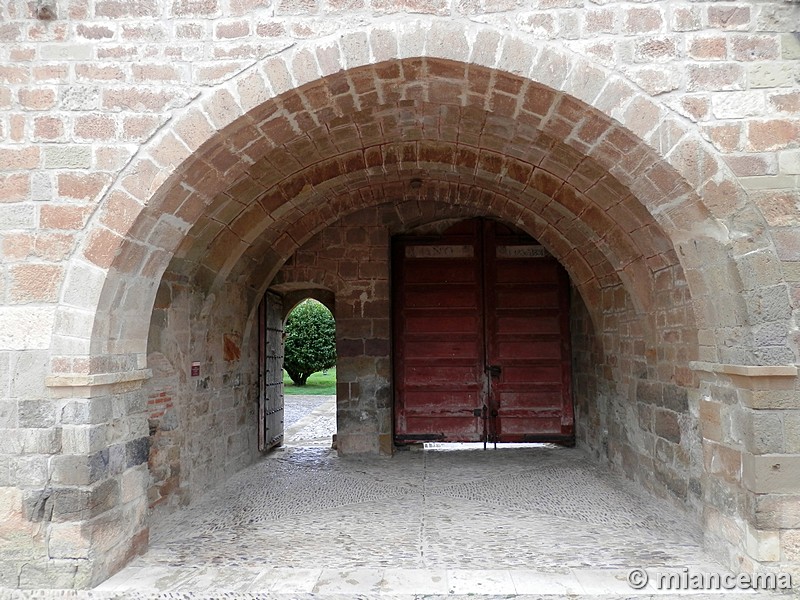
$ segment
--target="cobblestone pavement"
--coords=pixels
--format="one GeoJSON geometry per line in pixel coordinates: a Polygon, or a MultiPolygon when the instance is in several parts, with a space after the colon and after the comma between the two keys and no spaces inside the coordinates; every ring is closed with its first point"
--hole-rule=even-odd
{"type": "Polygon", "coordinates": [[[287,397],[285,403],[285,431],[284,442],[286,446],[317,447],[331,448],[332,436],[336,430],[336,411],[335,396],[317,396],[306,395],[287,397]]]}
{"type": "MultiPolygon", "coordinates": [[[[646,495],[634,485],[593,464],[578,450],[545,445],[488,450],[464,445],[398,452],[393,458],[340,458],[329,448],[336,405],[330,399],[312,408],[287,429],[287,443],[190,506],[152,525],[150,551],[94,590],[75,595],[90,598],[326,598],[476,598],[522,598],[590,596],[600,598],[664,596],[651,580],[642,591],[632,590],[626,579],[631,567],[646,567],[651,574],[688,567],[692,573],[726,573],[703,552],[697,527],[669,504],[646,495]]],[[[726,594],[726,598],[753,598],[753,594],[726,594]]],[[[693,598],[715,597],[694,592],[693,598]]]]}
{"type": "Polygon", "coordinates": [[[284,403],[284,424],[286,428],[293,426],[301,419],[309,415],[315,409],[321,405],[335,401],[335,396],[319,395],[286,395],[284,403]]]}

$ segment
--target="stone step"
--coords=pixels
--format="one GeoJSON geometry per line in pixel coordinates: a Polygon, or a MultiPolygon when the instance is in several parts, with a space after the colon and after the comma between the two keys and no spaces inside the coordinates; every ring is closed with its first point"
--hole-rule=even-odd
{"type": "MultiPolygon", "coordinates": [[[[577,598],[721,598],[785,597],[784,593],[768,590],[719,589],[720,585],[710,578],[701,586],[699,578],[708,578],[711,574],[674,569],[649,570],[645,579],[639,569],[571,569],[558,573],[519,569],[420,569],[364,568],[351,569],[196,567],[140,566],[126,569],[90,591],[43,590],[26,592],[10,591],[10,598],[84,598],[88,599],[133,598],[280,598],[379,598],[398,600],[423,596],[427,599],[442,598],[577,598]],[[689,579],[689,575],[696,575],[699,579],[689,579]]],[[[776,578],[778,584],[786,582],[776,578]]]]}
{"type": "Polygon", "coordinates": [[[65,590],[0,590],[0,600],[196,600],[384,600],[455,600],[576,600],[584,597],[593,600],[751,600],[755,598],[769,598],[784,599],[798,598],[797,594],[771,593],[767,595],[763,592],[712,592],[654,593],[618,594],[555,594],[545,593],[523,594],[498,594],[494,593],[480,594],[373,594],[314,593],[236,592],[203,592],[189,591],[150,593],[146,592],[108,592],[65,590]]]}

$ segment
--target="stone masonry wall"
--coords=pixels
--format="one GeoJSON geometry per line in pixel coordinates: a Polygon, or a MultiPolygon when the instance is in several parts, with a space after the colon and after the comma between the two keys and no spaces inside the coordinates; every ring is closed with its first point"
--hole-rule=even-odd
{"type": "Polygon", "coordinates": [[[637,314],[622,288],[608,289],[609,303],[605,305],[601,321],[593,320],[579,294],[573,289],[571,313],[571,327],[573,354],[573,378],[578,445],[657,495],[670,498],[693,513],[699,521],[703,509],[702,478],[702,452],[696,403],[696,379],[687,367],[692,350],[692,325],[686,297],[678,286],[663,302],[661,317],[671,311],[669,323],[656,317],[653,322],[661,322],[655,332],[647,336],[647,315],[637,314]]]}
{"type": "Polygon", "coordinates": [[[231,285],[218,296],[206,297],[185,282],[165,279],[161,285],[152,319],[148,360],[155,374],[143,388],[148,397],[149,451],[148,463],[151,477],[148,495],[149,507],[170,508],[186,504],[234,472],[251,463],[257,457],[257,351],[255,327],[248,328],[249,305],[246,291],[231,285]],[[192,376],[193,362],[200,364],[200,376],[192,376]],[[245,331],[252,332],[245,340],[245,331]]]}
{"type": "Polygon", "coordinates": [[[397,215],[391,207],[384,206],[354,213],[329,226],[306,243],[284,266],[273,281],[273,290],[306,284],[307,288],[322,287],[334,292],[337,342],[337,446],[341,453],[392,453],[392,416],[390,340],[391,315],[390,288],[390,232],[401,225],[397,215]]]}

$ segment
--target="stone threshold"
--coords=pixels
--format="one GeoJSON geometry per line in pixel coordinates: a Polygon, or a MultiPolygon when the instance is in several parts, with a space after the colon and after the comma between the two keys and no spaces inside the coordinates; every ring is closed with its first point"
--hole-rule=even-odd
{"type": "MultiPolygon", "coordinates": [[[[311,568],[241,568],[204,567],[192,568],[149,565],[127,569],[92,590],[92,594],[111,594],[168,593],[172,598],[216,593],[225,598],[254,594],[289,595],[293,598],[308,594],[310,598],[347,595],[351,598],[422,596],[427,597],[523,597],[531,595],[538,597],[617,597],[621,598],[686,596],[695,598],[723,594],[728,598],[738,596],[737,590],[659,589],[659,573],[681,573],[687,570],[681,567],[648,569],[648,580],[633,579],[635,584],[629,583],[630,573],[641,569],[569,569],[559,573],[520,569],[444,569],[359,568],[341,569],[311,568]]],[[[773,597],[784,596],[780,592],[747,590],[742,597],[773,597]]],[[[705,567],[690,572],[727,574],[726,569],[705,567]]]]}

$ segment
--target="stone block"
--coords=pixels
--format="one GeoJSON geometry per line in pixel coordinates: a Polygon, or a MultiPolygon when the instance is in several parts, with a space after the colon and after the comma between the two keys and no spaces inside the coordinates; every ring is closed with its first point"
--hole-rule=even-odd
{"type": "MultiPolygon", "coordinates": [[[[15,529],[17,525],[23,525],[26,520],[25,513],[25,492],[16,487],[0,487],[0,530],[6,531],[15,529]]],[[[0,535],[0,541],[4,538],[0,535]]]]}
{"type": "Polygon", "coordinates": [[[24,456],[11,457],[12,463],[11,467],[13,480],[17,485],[24,486],[43,486],[47,483],[48,477],[48,467],[49,455],[28,455],[24,456]]]}
{"type": "MultiPolygon", "coordinates": [[[[71,269],[67,280],[67,284],[63,299],[63,301],[75,307],[80,307],[93,310],[96,305],[105,281],[98,270],[87,265],[79,265],[71,269]]],[[[71,333],[75,336],[81,337],[85,332],[76,331],[71,333]]]]}
{"type": "Polygon", "coordinates": [[[658,409],[655,413],[654,430],[655,434],[664,439],[677,444],[681,443],[681,428],[678,416],[676,413],[668,410],[658,409]]]}
{"type": "Polygon", "coordinates": [[[13,485],[16,485],[15,477],[13,471],[14,457],[9,455],[0,455],[0,488],[13,485]]]}
{"type": "Polygon", "coordinates": [[[0,559],[0,588],[12,589],[16,587],[18,582],[18,571],[21,564],[24,564],[24,561],[14,561],[6,557],[0,559]]]}
{"type": "Polygon", "coordinates": [[[88,61],[92,59],[93,49],[92,45],[88,44],[61,44],[43,43],[39,51],[41,59],[57,61],[66,60],[88,61]]]}
{"type": "Polygon", "coordinates": [[[378,437],[378,442],[379,450],[380,454],[390,456],[394,453],[394,446],[393,435],[389,434],[380,434],[378,437]]]}
{"type": "Polygon", "coordinates": [[[768,62],[764,63],[754,63],[747,66],[747,76],[751,89],[758,88],[786,87],[795,85],[795,66],[790,62],[768,62]]]}
{"type": "Polygon", "coordinates": [[[52,499],[53,491],[51,487],[45,487],[40,489],[27,489],[19,492],[22,494],[21,498],[22,514],[27,521],[35,522],[50,521],[52,516],[52,499]]]}
{"type": "Polygon", "coordinates": [[[704,501],[724,515],[737,517],[742,514],[745,503],[745,497],[739,484],[731,484],[721,479],[715,478],[707,478],[704,487],[704,501]]]}
{"type": "Polygon", "coordinates": [[[0,429],[0,454],[19,454],[22,449],[22,443],[20,440],[20,430],[15,428],[13,429],[0,429]]]}
{"type": "Polygon", "coordinates": [[[85,145],[60,145],[58,146],[49,146],[45,147],[44,156],[44,162],[45,168],[56,169],[87,169],[91,167],[91,146],[85,145]]]}
{"type": "Polygon", "coordinates": [[[138,499],[146,497],[147,488],[150,483],[151,475],[146,465],[139,465],[141,466],[126,470],[122,475],[120,483],[120,502],[125,503],[134,501],[138,499]]]}
{"type": "Polygon", "coordinates": [[[707,91],[736,91],[745,89],[745,72],[741,65],[734,63],[719,63],[705,64],[699,63],[691,64],[688,68],[688,75],[687,90],[692,92],[707,91]]]}
{"type": "Polygon", "coordinates": [[[754,526],[760,530],[795,528],[800,521],[800,494],[751,494],[750,498],[751,512],[754,526]]]}
{"type": "Polygon", "coordinates": [[[6,230],[29,229],[33,228],[34,224],[35,215],[33,206],[29,204],[20,204],[6,204],[2,213],[0,213],[0,230],[6,230]]]}
{"type": "Polygon", "coordinates": [[[666,464],[673,464],[675,453],[673,449],[675,446],[669,442],[662,438],[656,438],[655,443],[654,456],[656,460],[666,464]]]}
{"type": "Polygon", "coordinates": [[[765,114],[766,102],[765,93],[762,91],[748,91],[746,92],[728,92],[712,96],[712,112],[716,118],[721,119],[741,118],[755,116],[760,116],[765,114]]]}
{"type": "Polygon", "coordinates": [[[739,483],[741,479],[742,460],[740,451],[721,444],[717,444],[712,442],[704,442],[703,446],[704,460],[704,467],[707,473],[719,476],[729,483],[739,483]]]}
{"type": "Polygon", "coordinates": [[[115,479],[110,479],[87,488],[63,487],[54,487],[50,496],[52,503],[52,521],[59,522],[85,520],[94,517],[114,508],[119,503],[119,482],[115,479]]]}
{"type": "Polygon", "coordinates": [[[769,349],[769,347],[778,347],[787,345],[788,329],[788,324],[784,322],[773,322],[757,326],[753,331],[753,343],[760,349],[769,349]]]}
{"type": "Polygon", "coordinates": [[[800,529],[794,529],[781,531],[780,534],[781,547],[783,548],[784,559],[796,565],[800,562],[800,529]]]}
{"type": "Polygon", "coordinates": [[[800,60],[800,37],[795,33],[784,33],[780,35],[782,58],[785,60],[800,60]]]}
{"type": "Polygon", "coordinates": [[[680,499],[685,499],[688,494],[688,477],[677,472],[672,468],[657,461],[654,461],[653,464],[656,480],[663,484],[672,495],[680,499]]]}
{"type": "Polygon", "coordinates": [[[52,428],[56,425],[57,407],[55,402],[48,400],[43,399],[39,400],[18,400],[18,423],[19,427],[30,428],[52,428]]]}
{"type": "Polygon", "coordinates": [[[131,415],[137,413],[144,413],[147,409],[147,396],[142,390],[138,390],[124,395],[124,415],[131,415]]]}
{"type": "Polygon", "coordinates": [[[721,404],[708,399],[701,399],[699,403],[699,420],[701,432],[703,438],[716,441],[722,441],[721,404]]]}
{"type": "Polygon", "coordinates": [[[348,68],[360,66],[369,63],[369,42],[366,33],[360,32],[355,32],[343,36],[340,42],[344,61],[348,68]]]}
{"type": "Polygon", "coordinates": [[[234,458],[246,452],[248,448],[248,438],[246,430],[242,430],[234,433],[227,437],[227,445],[226,454],[229,459],[234,458]]]}
{"type": "Polygon", "coordinates": [[[743,177],[738,179],[745,189],[754,190],[771,190],[790,189],[794,188],[797,178],[793,175],[778,174],[780,175],[770,175],[743,177]]]}
{"type": "Polygon", "coordinates": [[[108,469],[109,475],[117,475],[125,471],[127,462],[126,449],[126,443],[121,443],[109,446],[109,464],[108,469]]]}
{"type": "Polygon", "coordinates": [[[75,588],[79,589],[89,587],[92,575],[90,562],[82,559],[51,559],[22,564],[19,570],[19,587],[23,589],[52,588],[70,589],[75,588]]]}
{"type": "Polygon", "coordinates": [[[91,519],[82,525],[82,535],[90,540],[94,553],[102,556],[126,540],[130,538],[134,523],[125,507],[118,507],[91,519]]]}
{"type": "Polygon", "coordinates": [[[784,442],[782,416],[780,412],[772,411],[743,409],[739,414],[742,421],[741,428],[743,435],[743,440],[746,451],[752,454],[761,454],[780,453],[784,451],[784,442]]]}
{"type": "Polygon", "coordinates": [[[793,494],[800,493],[800,455],[775,454],[755,455],[746,452],[743,456],[743,483],[748,490],[761,494],[774,493],[793,494]]]}
{"type": "Polygon", "coordinates": [[[340,455],[379,454],[378,439],[376,435],[345,434],[339,432],[337,435],[337,449],[340,455]]]}
{"type": "Polygon", "coordinates": [[[800,150],[786,150],[778,153],[778,158],[779,170],[781,174],[790,175],[795,175],[800,174],[800,150]]]}
{"type": "Polygon", "coordinates": [[[101,424],[111,419],[111,405],[105,398],[97,398],[93,399],[86,399],[68,400],[63,406],[61,413],[61,422],[64,424],[79,425],[101,424]]]}
{"type": "Polygon", "coordinates": [[[53,457],[51,461],[52,481],[57,484],[76,485],[89,485],[106,478],[110,476],[109,469],[110,462],[109,449],[105,447],[103,450],[87,455],[61,455],[53,457]]]}
{"type": "Polygon", "coordinates": [[[663,392],[663,385],[658,382],[653,382],[642,380],[638,380],[636,383],[636,396],[638,401],[641,402],[658,406],[662,406],[663,392]]]}
{"type": "Polygon", "coordinates": [[[103,450],[107,445],[107,424],[100,424],[98,425],[62,425],[62,451],[66,454],[91,454],[103,450]]]}
{"type": "Polygon", "coordinates": [[[764,321],[775,321],[788,319],[791,314],[791,308],[788,289],[784,283],[777,285],[762,287],[752,292],[748,291],[743,294],[754,317],[764,321]]]}
{"type": "Polygon", "coordinates": [[[745,548],[750,557],[758,561],[774,562],[781,560],[781,546],[779,532],[774,530],[768,531],[757,529],[747,523],[745,535],[745,548]]]}
{"type": "Polygon", "coordinates": [[[724,564],[729,561],[729,549],[743,547],[744,543],[743,537],[744,533],[739,521],[727,516],[708,506],[703,512],[703,528],[706,533],[704,544],[705,548],[711,551],[714,556],[724,564]]]}
{"type": "Polygon", "coordinates": [[[784,451],[788,453],[800,454],[800,410],[785,411],[783,417],[784,451]]]}
{"type": "Polygon", "coordinates": [[[48,553],[50,557],[61,559],[69,558],[76,559],[82,558],[84,559],[89,558],[92,550],[90,541],[83,533],[83,523],[54,523],[49,526],[48,547],[48,553]]]}
{"type": "Polygon", "coordinates": [[[0,431],[0,452],[24,454],[53,454],[59,452],[61,448],[61,428],[18,428],[13,430],[0,431]]]}
{"type": "Polygon", "coordinates": [[[18,425],[18,421],[17,417],[18,406],[16,400],[0,400],[0,429],[15,429],[18,425]]]}
{"type": "Polygon", "coordinates": [[[125,447],[126,457],[126,467],[130,468],[147,462],[149,454],[149,449],[150,437],[142,437],[137,439],[127,442],[125,447]]]}
{"type": "Polygon", "coordinates": [[[664,408],[680,413],[685,413],[688,409],[688,392],[686,388],[671,384],[664,384],[662,394],[664,408]]]}
{"type": "MultiPolygon", "coordinates": [[[[21,350],[48,349],[54,321],[55,309],[51,307],[29,307],[3,307],[0,311],[0,350],[21,350]]],[[[2,217],[0,217],[0,227],[2,227],[2,217]]]]}
{"type": "Polygon", "coordinates": [[[769,285],[780,279],[781,271],[781,264],[772,252],[764,250],[749,252],[736,260],[742,275],[743,283],[745,289],[756,289],[762,286],[769,285]]]}

